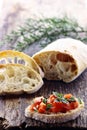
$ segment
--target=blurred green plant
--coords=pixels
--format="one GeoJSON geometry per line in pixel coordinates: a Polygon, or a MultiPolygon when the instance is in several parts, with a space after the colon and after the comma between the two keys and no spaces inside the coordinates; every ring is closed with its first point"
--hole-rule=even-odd
{"type": "Polygon", "coordinates": [[[28,46],[36,42],[40,43],[41,47],[45,47],[48,44],[59,38],[67,37],[71,37],[82,41],[85,43],[87,42],[87,30],[84,30],[84,28],[80,27],[76,21],[69,19],[66,17],[65,17],[61,19],[57,18],[52,18],[36,19],[30,19],[26,20],[26,21],[23,26],[17,27],[19,28],[15,31],[12,31],[10,34],[5,36],[4,40],[0,42],[1,44],[2,45],[7,43],[11,43],[12,45],[12,49],[19,50],[17,51],[22,51],[28,46]]]}

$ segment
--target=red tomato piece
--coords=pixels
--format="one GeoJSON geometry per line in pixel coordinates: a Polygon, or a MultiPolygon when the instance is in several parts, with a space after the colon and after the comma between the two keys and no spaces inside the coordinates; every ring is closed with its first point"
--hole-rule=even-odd
{"type": "Polygon", "coordinates": [[[45,113],[46,111],[46,103],[45,105],[42,101],[39,106],[38,111],[40,113],[45,113]]]}
{"type": "Polygon", "coordinates": [[[72,97],[72,94],[68,93],[70,94],[66,94],[65,93],[64,98],[68,99],[72,97]]]}
{"type": "Polygon", "coordinates": [[[63,103],[61,102],[53,102],[51,110],[53,113],[61,112],[63,107],[63,103]]]}
{"type": "Polygon", "coordinates": [[[70,103],[71,109],[74,109],[78,107],[78,102],[76,101],[74,102],[72,102],[70,103]]]}
{"type": "Polygon", "coordinates": [[[48,102],[51,103],[53,103],[56,98],[56,96],[52,94],[51,94],[49,98],[48,97],[48,102]]]}

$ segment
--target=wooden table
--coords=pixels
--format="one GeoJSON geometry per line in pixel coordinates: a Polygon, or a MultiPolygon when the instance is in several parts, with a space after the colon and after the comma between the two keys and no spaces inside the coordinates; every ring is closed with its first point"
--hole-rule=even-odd
{"type": "MultiPolygon", "coordinates": [[[[33,94],[29,95],[25,94],[16,96],[14,95],[10,96],[6,96],[0,97],[0,130],[9,128],[14,127],[18,128],[17,127],[21,129],[29,127],[30,128],[66,128],[86,128],[87,130],[87,70],[85,70],[76,80],[68,84],[61,81],[48,81],[44,79],[44,84],[41,89],[37,92],[33,94]],[[59,124],[57,123],[53,125],[54,124],[49,124],[43,123],[39,121],[34,121],[36,120],[26,118],[24,115],[25,108],[29,105],[30,102],[34,97],[43,95],[44,96],[48,96],[53,91],[55,91],[63,93],[71,93],[76,96],[79,97],[81,97],[85,103],[85,107],[80,116],[76,119],[72,121],[70,121],[66,123],[59,124]]],[[[13,19],[13,17],[17,17],[13,14],[8,16],[7,19],[4,24],[0,32],[0,37],[3,38],[4,34],[6,34],[9,30],[10,27],[11,29],[11,25],[9,23],[9,17],[13,19]]],[[[34,44],[29,48],[26,49],[28,50],[24,50],[24,52],[30,55],[31,55],[41,49],[39,48],[38,50],[38,46],[35,50],[35,44],[34,44]]],[[[12,44],[8,43],[0,47],[0,50],[10,49],[11,45],[12,44]]]]}

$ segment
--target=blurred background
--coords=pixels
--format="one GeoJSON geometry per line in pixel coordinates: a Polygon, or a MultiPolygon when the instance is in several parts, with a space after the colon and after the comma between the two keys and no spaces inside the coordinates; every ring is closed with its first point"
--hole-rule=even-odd
{"type": "Polygon", "coordinates": [[[65,15],[66,15],[70,18],[76,19],[81,26],[86,27],[87,27],[87,0],[0,0],[0,27],[5,26],[5,23],[7,23],[9,27],[10,24],[9,32],[11,28],[15,28],[17,25],[21,23],[22,24],[26,18],[33,17],[35,18],[40,17],[51,17],[56,16],[61,18],[62,17],[65,15]]]}
{"type": "MultiPolygon", "coordinates": [[[[10,34],[11,31],[13,30],[17,30],[17,28],[23,24],[24,24],[25,20],[29,18],[34,18],[35,20],[41,18],[50,18],[54,17],[58,18],[62,18],[65,16],[73,20],[77,21],[78,24],[82,27],[87,30],[87,0],[0,0],[0,40],[2,40],[5,35],[10,34]]],[[[3,43],[3,45],[2,49],[0,45],[0,47],[1,50],[7,48],[8,44],[11,44],[8,46],[12,46],[15,41],[17,41],[17,46],[23,48],[24,48],[24,46],[31,44],[32,38],[28,38],[28,36],[22,35],[20,35],[26,32],[27,31],[20,31],[20,34],[19,39],[17,35],[15,40],[15,37],[12,33],[12,38],[10,35],[10,41],[6,41],[7,44],[3,43]],[[13,41],[11,40],[13,37],[13,41]],[[26,40],[25,38],[26,36],[26,40]]],[[[87,44],[87,34],[85,31],[85,37],[83,40],[81,37],[78,37],[76,30],[75,30],[77,26],[75,25],[73,30],[73,26],[71,22],[70,24],[71,28],[71,32],[74,30],[75,35],[74,38],[81,39],[83,41],[86,41],[87,44]]],[[[35,25],[33,26],[33,22],[29,23],[32,25],[30,25],[33,29],[33,40],[34,42],[39,39],[35,33],[34,35],[34,32],[37,33],[37,31],[35,32],[34,29],[35,25]],[[36,38],[35,39],[35,34],[36,36],[36,38]]],[[[58,32],[58,30],[55,25],[54,25],[54,29],[50,31],[54,31],[54,34],[49,38],[53,40],[47,41],[45,42],[49,43],[51,42],[56,38],[52,39],[52,36],[55,36],[56,28],[58,32]]],[[[67,25],[60,23],[62,27],[61,26],[62,30],[63,30],[67,27],[65,26],[67,25]]],[[[44,31],[48,31],[48,36],[49,34],[49,30],[46,30],[46,27],[44,27],[44,31]]],[[[31,35],[32,33],[30,30],[25,34],[31,33],[28,35],[31,35]]],[[[66,31],[64,32],[64,36],[67,36],[66,31]]],[[[37,26],[41,25],[38,22],[37,21],[37,26]]],[[[84,32],[83,30],[82,30],[81,31],[83,34],[84,32]]],[[[59,32],[62,34],[62,32],[64,31],[59,32]]],[[[47,34],[43,34],[42,36],[45,35],[47,34]]],[[[2,44],[1,42],[0,44],[1,46],[2,44]]],[[[54,23],[52,23],[55,24],[55,20],[54,23]]],[[[40,31],[39,28],[38,31],[40,31]]],[[[49,37],[47,36],[46,36],[47,38],[49,37]]],[[[44,39],[48,40],[45,38],[44,38],[44,39]]],[[[42,23],[44,24],[43,21],[42,23]]],[[[50,24],[49,26],[51,26],[50,24]]],[[[29,26],[27,27],[29,28],[29,26]]],[[[22,30],[22,28],[20,29],[22,30]]],[[[80,35],[82,36],[82,34],[80,35]]],[[[57,24],[58,26],[58,23],[57,24]]],[[[41,40],[41,37],[40,38],[41,40]]]]}

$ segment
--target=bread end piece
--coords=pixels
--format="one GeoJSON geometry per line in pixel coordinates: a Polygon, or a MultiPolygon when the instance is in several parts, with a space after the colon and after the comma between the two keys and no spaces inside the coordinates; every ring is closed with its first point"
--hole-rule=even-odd
{"type": "Polygon", "coordinates": [[[62,80],[67,83],[70,82],[71,82],[77,78],[87,67],[87,45],[86,45],[83,43],[81,41],[70,38],[62,38],[53,42],[48,45],[43,49],[35,54],[33,56],[34,59],[43,71],[45,76],[44,77],[49,80],[62,80]]]}

